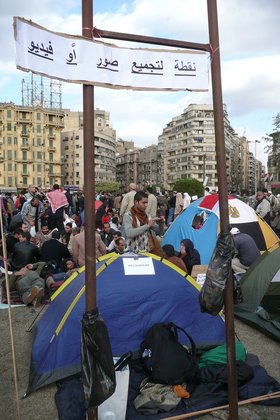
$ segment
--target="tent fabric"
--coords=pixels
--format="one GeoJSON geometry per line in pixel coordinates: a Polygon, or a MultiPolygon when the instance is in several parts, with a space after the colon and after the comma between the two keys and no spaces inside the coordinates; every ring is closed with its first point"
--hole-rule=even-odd
{"type": "MultiPolygon", "coordinates": [[[[197,346],[213,346],[225,343],[225,330],[224,321],[221,315],[214,317],[205,313],[201,313],[198,299],[200,287],[190,276],[167,261],[151,254],[126,254],[122,255],[110,254],[104,258],[100,258],[97,262],[97,304],[108,329],[113,355],[119,356],[128,351],[138,350],[146,332],[155,322],[172,322],[187,330],[194,340],[197,346]],[[124,264],[128,262],[133,264],[143,259],[151,259],[155,274],[125,275],[124,264]]],[[[47,384],[80,371],[81,359],[80,355],[81,321],[85,308],[85,274],[84,269],[80,269],[78,273],[69,278],[53,296],[53,300],[45,313],[35,326],[32,350],[29,386],[27,393],[47,384]]],[[[183,344],[187,342],[182,333],[180,338],[183,344]]]]}
{"type": "Polygon", "coordinates": [[[243,298],[243,302],[235,306],[234,312],[236,316],[248,324],[257,328],[275,340],[280,342],[280,248],[277,248],[275,251],[264,253],[250,268],[242,277],[240,282],[243,298]]]}
{"type": "MultiPolygon", "coordinates": [[[[161,245],[172,244],[177,252],[180,252],[180,244],[182,240],[187,238],[192,240],[195,248],[199,251],[201,259],[201,264],[205,265],[209,263],[215,247],[218,233],[219,233],[219,194],[213,194],[200,198],[194,202],[176,218],[165,234],[161,245]],[[199,225],[199,229],[194,229],[195,220],[199,217],[203,219],[203,224],[199,225]]],[[[231,227],[238,227],[241,233],[246,233],[252,236],[261,252],[279,247],[279,238],[273,231],[255,212],[252,208],[242,201],[232,196],[228,196],[229,220],[231,227]]]]}

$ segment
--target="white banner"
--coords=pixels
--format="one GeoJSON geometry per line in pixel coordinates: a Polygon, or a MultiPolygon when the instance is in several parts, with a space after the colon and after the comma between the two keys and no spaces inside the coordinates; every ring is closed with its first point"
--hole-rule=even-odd
{"type": "Polygon", "coordinates": [[[90,84],[114,88],[122,88],[138,90],[184,90],[203,91],[208,90],[208,54],[204,52],[172,49],[174,50],[158,49],[122,48],[114,45],[94,40],[89,40],[84,37],[55,33],[24,19],[14,17],[14,34],[16,46],[16,64],[19,69],[69,82],[90,84]]]}

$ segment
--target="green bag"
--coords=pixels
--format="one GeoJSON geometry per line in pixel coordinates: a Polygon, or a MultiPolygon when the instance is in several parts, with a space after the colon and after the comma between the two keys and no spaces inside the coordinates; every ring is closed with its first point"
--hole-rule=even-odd
{"type": "MultiPolygon", "coordinates": [[[[211,365],[220,364],[227,364],[227,359],[226,344],[224,344],[216,347],[202,354],[199,360],[199,368],[200,368],[211,365]]],[[[236,360],[240,360],[245,361],[246,357],[246,351],[244,346],[242,342],[238,340],[235,342],[236,360]]]]}

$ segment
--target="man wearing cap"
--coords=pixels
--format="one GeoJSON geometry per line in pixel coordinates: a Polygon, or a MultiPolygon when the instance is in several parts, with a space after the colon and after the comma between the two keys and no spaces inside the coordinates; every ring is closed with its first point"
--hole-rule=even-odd
{"type": "Polygon", "coordinates": [[[232,268],[234,272],[239,273],[245,273],[250,266],[254,263],[256,259],[260,257],[261,254],[253,238],[249,235],[245,233],[241,233],[239,229],[235,227],[233,227],[230,232],[233,236],[236,252],[235,256],[232,260],[232,268]]]}
{"type": "Polygon", "coordinates": [[[136,193],[136,185],[135,183],[131,183],[130,185],[129,183],[129,192],[125,194],[123,198],[121,203],[120,214],[121,219],[122,219],[125,213],[129,212],[132,207],[134,204],[134,197],[136,193]]]}

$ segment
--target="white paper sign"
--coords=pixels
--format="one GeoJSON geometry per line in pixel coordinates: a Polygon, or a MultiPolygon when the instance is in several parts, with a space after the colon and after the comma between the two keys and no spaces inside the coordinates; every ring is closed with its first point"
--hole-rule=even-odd
{"type": "Polygon", "coordinates": [[[155,275],[155,271],[153,261],[151,257],[143,257],[139,258],[123,258],[124,270],[125,275],[155,275]]]}
{"type": "Polygon", "coordinates": [[[52,32],[38,25],[21,18],[14,17],[14,33],[16,48],[16,64],[19,69],[74,83],[84,83],[114,88],[122,88],[140,90],[188,90],[203,91],[208,90],[209,71],[208,60],[209,54],[205,52],[179,49],[168,50],[162,49],[121,48],[111,44],[76,36],[52,32]]]}

